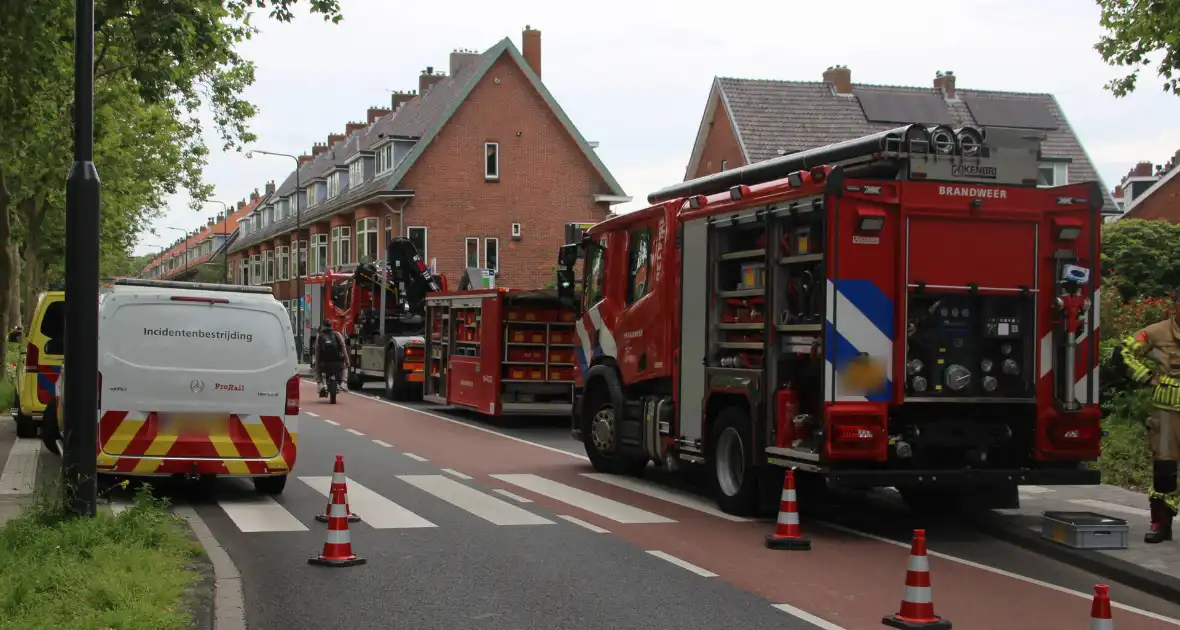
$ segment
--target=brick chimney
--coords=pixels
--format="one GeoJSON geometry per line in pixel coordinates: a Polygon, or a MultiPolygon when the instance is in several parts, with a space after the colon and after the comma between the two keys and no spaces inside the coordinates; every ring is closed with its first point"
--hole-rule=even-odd
{"type": "Polygon", "coordinates": [[[246,207],[247,204],[245,200],[240,200],[237,204],[237,210],[241,210],[246,207]]]}
{"type": "Polygon", "coordinates": [[[256,188],[251,194],[250,196],[250,200],[252,203],[258,201],[260,195],[258,189],[256,188]]]}
{"type": "Polygon", "coordinates": [[[391,113],[391,109],[373,106],[367,110],[367,124],[371,125],[381,118],[391,113]]]}
{"type": "Polygon", "coordinates": [[[836,94],[852,94],[851,71],[845,66],[836,65],[838,66],[829,67],[823,74],[823,81],[831,86],[833,90],[836,94]]]}
{"type": "Polygon", "coordinates": [[[367,123],[363,122],[350,122],[346,124],[345,135],[350,136],[356,131],[365,129],[367,127],[367,123]]]}
{"type": "Polygon", "coordinates": [[[329,134],[327,138],[326,146],[329,148],[334,147],[338,143],[346,139],[346,135],[342,134],[329,134]]]}
{"type": "Polygon", "coordinates": [[[312,156],[313,158],[327,151],[328,147],[321,143],[314,143],[312,150],[312,156]]]}
{"type": "Polygon", "coordinates": [[[470,50],[461,49],[455,50],[450,54],[449,63],[449,75],[453,77],[465,68],[470,66],[480,54],[470,50]]]}
{"type": "Polygon", "coordinates": [[[1153,166],[1152,162],[1142,161],[1136,164],[1132,171],[1131,177],[1148,177],[1152,176],[1153,166]]]}
{"type": "Polygon", "coordinates": [[[417,97],[417,93],[413,90],[408,92],[394,92],[391,97],[391,107],[392,111],[396,112],[405,104],[417,97]]]}
{"type": "Polygon", "coordinates": [[[541,31],[532,29],[529,25],[526,25],[522,33],[522,55],[535,74],[540,78],[542,73],[542,64],[541,31]]]}
{"type": "Polygon", "coordinates": [[[956,78],[952,71],[948,70],[946,71],[937,71],[933,83],[933,87],[941,92],[945,100],[956,100],[956,89],[955,91],[956,78]]]}
{"type": "MultiPolygon", "coordinates": [[[[307,163],[312,161],[314,159],[314,155],[309,155],[306,154],[299,156],[298,161],[299,167],[307,163]]],[[[314,152],[314,146],[313,149],[314,152]]]]}
{"type": "Polygon", "coordinates": [[[266,195],[270,195],[274,193],[275,189],[275,184],[273,180],[265,184],[265,191],[266,195]]]}
{"type": "Polygon", "coordinates": [[[419,86],[418,93],[425,96],[432,87],[447,77],[444,73],[435,73],[434,67],[427,67],[422,73],[419,78],[419,86]]]}

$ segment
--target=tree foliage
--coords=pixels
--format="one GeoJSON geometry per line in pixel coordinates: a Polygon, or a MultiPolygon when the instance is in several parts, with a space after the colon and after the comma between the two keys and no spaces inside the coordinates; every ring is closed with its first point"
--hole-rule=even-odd
{"type": "Polygon", "coordinates": [[[1107,83],[1105,87],[1119,98],[1136,90],[1139,72],[1152,64],[1155,58],[1157,75],[1163,80],[1163,90],[1180,95],[1180,42],[1180,0],[1096,0],[1101,8],[1100,23],[1107,31],[1094,46],[1109,65],[1134,68],[1130,73],[1107,83]]]}
{"type": "Polygon", "coordinates": [[[1124,219],[1104,225],[1102,233],[1102,268],[1105,275],[1118,275],[1117,289],[1125,302],[1140,297],[1158,297],[1180,288],[1180,226],[1162,221],[1152,221],[1136,219],[1124,219]]]}

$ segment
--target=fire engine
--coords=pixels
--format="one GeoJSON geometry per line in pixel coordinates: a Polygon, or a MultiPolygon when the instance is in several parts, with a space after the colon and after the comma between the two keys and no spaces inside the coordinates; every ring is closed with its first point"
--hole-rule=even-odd
{"type": "Polygon", "coordinates": [[[1085,465],[1099,456],[1098,345],[1100,186],[1095,182],[1038,188],[1037,169],[1043,133],[1016,129],[909,125],[680,183],[651,195],[648,208],[605,220],[559,252],[558,287],[564,300],[578,305],[577,357],[582,384],[576,394],[571,426],[597,471],[639,475],[650,461],[670,469],[707,470],[719,508],[733,514],[752,514],[778,493],[786,466],[818,489],[897,488],[906,502],[918,509],[952,503],[980,508],[1017,508],[1019,484],[1097,484],[1101,475],[1085,465]],[[584,258],[580,292],[573,267],[584,258]]]}
{"type": "Polygon", "coordinates": [[[424,377],[425,296],[429,293],[445,291],[446,277],[431,274],[408,237],[395,237],[388,242],[386,260],[379,263],[366,262],[344,266],[306,279],[305,299],[311,313],[305,325],[311,333],[309,347],[313,348],[320,321],[328,320],[346,337],[350,361],[347,380],[349,388],[358,389],[368,380],[383,379],[386,398],[393,400],[405,400],[420,393],[424,377]]]}

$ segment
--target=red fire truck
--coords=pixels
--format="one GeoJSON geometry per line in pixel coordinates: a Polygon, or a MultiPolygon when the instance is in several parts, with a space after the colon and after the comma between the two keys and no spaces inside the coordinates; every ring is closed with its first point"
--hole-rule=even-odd
{"type": "Polygon", "coordinates": [[[703,465],[722,510],[738,515],[758,511],[759,498],[778,496],[784,467],[797,468],[802,480],[856,490],[895,486],[914,508],[966,503],[977,508],[1016,508],[1018,484],[1098,484],[1099,472],[1084,465],[1099,456],[1098,345],[1100,186],[1095,182],[1048,188],[1036,186],[1041,133],[1027,130],[910,125],[677,184],[647,197],[651,207],[603,221],[559,253],[558,287],[564,299],[579,305],[577,358],[582,382],[573,411],[573,431],[598,471],[636,475],[651,461],[671,469],[703,465]],[[583,290],[577,291],[574,264],[584,257],[583,290]]]}
{"type": "Polygon", "coordinates": [[[384,380],[386,397],[392,400],[404,400],[420,393],[424,379],[425,339],[425,299],[427,294],[446,290],[445,277],[430,274],[411,241],[403,237],[395,237],[388,243],[386,260],[381,263],[361,263],[310,276],[306,281],[305,298],[308,309],[309,348],[313,348],[320,321],[329,320],[347,339],[351,365],[346,378],[349,388],[359,389],[367,380],[384,380]]]}

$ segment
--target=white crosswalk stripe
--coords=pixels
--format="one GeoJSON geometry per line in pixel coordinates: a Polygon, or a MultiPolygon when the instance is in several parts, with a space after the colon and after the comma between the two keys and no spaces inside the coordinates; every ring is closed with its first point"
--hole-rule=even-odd
{"type": "Polygon", "coordinates": [[[672,523],[677,521],[626,504],[532,474],[500,474],[491,477],[517,486],[524,489],[553,499],[617,522],[627,524],[650,523],[672,523]]]}
{"type": "Polygon", "coordinates": [[[241,531],[246,533],[261,532],[282,532],[307,531],[308,529],[303,523],[275,500],[265,495],[257,495],[247,499],[234,499],[218,501],[219,506],[241,531]]]}
{"type": "Polygon", "coordinates": [[[459,508],[497,525],[519,525],[554,524],[554,522],[442,475],[400,475],[398,478],[459,508]]]}
{"type": "MultiPolygon", "coordinates": [[[[347,484],[349,508],[362,517],[366,524],[376,529],[427,528],[436,527],[435,524],[353,480],[348,480],[347,484]]],[[[299,480],[310,486],[322,495],[327,497],[331,486],[331,476],[319,476],[315,477],[299,477],[299,480]]]]}

